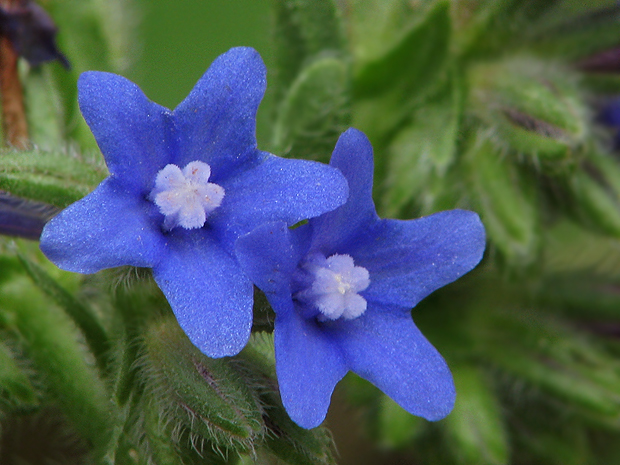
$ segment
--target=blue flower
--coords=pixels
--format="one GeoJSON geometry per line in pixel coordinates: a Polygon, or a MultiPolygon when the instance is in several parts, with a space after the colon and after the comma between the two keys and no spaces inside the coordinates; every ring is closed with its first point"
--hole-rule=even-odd
{"type": "Polygon", "coordinates": [[[217,59],[186,98],[173,112],[150,101],[136,85],[117,75],[91,71],[82,75],[78,83],[80,108],[99,145],[111,174],[91,194],[64,210],[45,227],[41,239],[41,250],[62,269],[81,273],[93,273],[105,268],[127,265],[152,268],[155,280],[166,296],[181,326],[195,345],[209,356],[218,357],[239,353],[248,340],[252,322],[253,286],[234,259],[233,246],[238,237],[269,221],[283,221],[289,224],[329,211],[344,203],[348,194],[347,182],[338,171],[326,165],[300,160],[286,160],[256,149],[255,116],[266,86],[264,63],[256,51],[248,48],[234,48],[217,59]]]}
{"type": "Polygon", "coordinates": [[[451,411],[455,397],[452,376],[443,358],[418,330],[411,318],[411,308],[432,292],[470,271],[481,259],[485,245],[485,231],[477,215],[470,211],[453,210],[410,221],[379,219],[372,200],[373,157],[371,145],[363,133],[350,129],[340,137],[329,164],[343,172],[349,183],[350,196],[346,204],[293,230],[278,222],[264,225],[238,239],[235,249],[240,264],[253,281],[266,295],[276,313],[274,333],[277,377],[284,406],[293,420],[304,428],[316,427],[324,420],[335,384],[350,370],[373,383],[409,412],[430,420],[439,420],[451,411]]]}

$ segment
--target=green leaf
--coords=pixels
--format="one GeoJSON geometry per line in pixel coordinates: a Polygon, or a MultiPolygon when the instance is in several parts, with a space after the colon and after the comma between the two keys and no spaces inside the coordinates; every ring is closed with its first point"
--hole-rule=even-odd
{"type": "Polygon", "coordinates": [[[279,111],[274,130],[274,145],[278,153],[285,154],[298,158],[310,158],[315,160],[328,161],[340,133],[347,127],[348,117],[348,85],[349,79],[348,66],[343,60],[333,57],[327,57],[316,60],[303,69],[291,86],[283,100],[279,111]]]}
{"type": "MultiPolygon", "coordinates": [[[[394,47],[378,57],[372,57],[367,61],[356,59],[353,88],[353,126],[365,132],[373,143],[376,153],[382,153],[398,129],[409,121],[410,115],[447,86],[452,69],[449,65],[449,46],[451,30],[451,21],[449,13],[448,2],[442,1],[427,3],[429,10],[427,14],[415,15],[406,33],[394,47]]],[[[376,179],[382,179],[385,171],[383,156],[376,158],[376,179]]]]}
{"type": "Polygon", "coordinates": [[[604,232],[615,237],[620,237],[620,211],[617,198],[610,196],[608,191],[585,173],[579,171],[573,174],[570,179],[569,184],[570,193],[572,194],[572,200],[571,204],[578,219],[587,226],[604,232]]]}
{"type": "Polygon", "coordinates": [[[29,379],[14,358],[10,349],[0,340],[0,411],[4,410],[3,404],[8,404],[10,410],[17,410],[26,411],[31,410],[39,405],[36,392],[29,379]]]}
{"type": "Polygon", "coordinates": [[[385,214],[389,217],[399,216],[404,206],[411,202],[421,205],[433,204],[433,192],[428,185],[438,178],[444,178],[447,170],[455,158],[458,132],[462,105],[461,104],[457,85],[453,80],[449,86],[434,99],[417,109],[411,117],[411,122],[395,136],[388,149],[387,169],[383,202],[385,214]]]}
{"type": "Polygon", "coordinates": [[[385,56],[392,50],[398,47],[411,30],[424,21],[429,12],[438,2],[434,0],[413,4],[406,0],[348,0],[342,9],[347,21],[347,29],[354,55],[356,61],[363,63],[375,61],[385,56]]]}
{"type": "Polygon", "coordinates": [[[620,9],[614,0],[593,0],[586,2],[577,0],[474,0],[465,2],[453,2],[453,15],[455,19],[455,46],[457,54],[471,58],[497,56],[510,51],[533,49],[539,54],[567,61],[616,45],[618,37],[616,25],[620,14],[620,9]]]}
{"type": "Polygon", "coordinates": [[[276,95],[278,101],[294,80],[301,69],[306,56],[306,46],[299,30],[298,26],[295,22],[292,14],[291,3],[283,0],[273,0],[272,4],[274,19],[274,31],[273,35],[274,43],[275,78],[272,83],[271,86],[276,95]]]}
{"type": "Polygon", "coordinates": [[[119,325],[123,328],[122,344],[120,344],[119,365],[114,388],[114,395],[119,405],[126,405],[139,384],[136,380],[137,376],[140,371],[138,362],[142,345],[143,335],[147,328],[162,317],[167,317],[171,311],[165,297],[152,278],[150,269],[131,267],[127,266],[107,271],[100,272],[106,284],[114,289],[112,304],[113,316],[120,317],[119,325]]]}
{"type": "Polygon", "coordinates": [[[145,392],[143,396],[144,401],[137,407],[144,413],[144,431],[148,445],[148,450],[155,463],[182,463],[180,459],[180,453],[172,439],[173,435],[170,426],[168,417],[161,412],[152,398],[145,392]]]}
{"type": "MultiPolygon", "coordinates": [[[[357,56],[354,85],[354,94],[358,97],[370,96],[388,91],[396,85],[403,86],[402,93],[420,93],[437,75],[444,65],[447,57],[451,26],[449,11],[449,1],[437,1],[426,15],[410,14],[411,22],[404,31],[401,37],[389,48],[380,52],[370,53],[365,56],[357,56]]],[[[383,43],[379,37],[373,37],[371,31],[364,32],[368,38],[383,43]]],[[[401,22],[401,18],[394,18],[401,22]]]]}
{"type": "Polygon", "coordinates": [[[61,102],[61,97],[54,81],[49,67],[30,68],[22,80],[22,84],[24,92],[24,100],[29,131],[30,142],[40,150],[50,151],[65,147],[64,109],[61,102]]]}
{"type": "Polygon", "coordinates": [[[515,0],[476,0],[465,2],[452,2],[452,9],[454,21],[454,38],[453,45],[458,56],[470,55],[483,52],[488,53],[488,48],[497,49],[502,43],[494,27],[497,20],[515,0]]]}
{"type": "Polygon", "coordinates": [[[517,377],[564,402],[567,408],[571,408],[599,426],[617,428],[617,419],[620,412],[620,364],[615,356],[607,351],[593,339],[575,331],[550,318],[543,317],[537,312],[521,309],[517,312],[489,308],[486,312],[478,312],[478,317],[471,325],[478,352],[499,368],[517,377]]]}
{"type": "Polygon", "coordinates": [[[574,171],[567,178],[562,180],[565,185],[566,198],[561,200],[567,211],[583,225],[596,231],[615,237],[620,237],[620,165],[609,156],[594,152],[582,163],[581,168],[574,171]]]}
{"type": "Polygon", "coordinates": [[[57,43],[72,65],[72,69],[68,71],[58,64],[54,64],[52,68],[54,84],[60,91],[61,102],[64,108],[64,118],[63,125],[66,131],[66,136],[78,142],[82,150],[97,150],[97,145],[85,121],[79,111],[77,99],[77,81],[80,73],[89,70],[96,70],[113,71],[110,61],[109,49],[102,25],[103,16],[99,14],[96,0],[68,0],[60,2],[50,2],[46,6],[58,28],[57,43]]]}
{"type": "Polygon", "coordinates": [[[6,248],[10,247],[11,252],[14,248],[12,243],[9,239],[0,237],[0,285],[9,280],[16,275],[22,274],[23,268],[17,259],[12,254],[8,255],[6,248]]]}
{"type": "Polygon", "coordinates": [[[328,50],[340,50],[343,46],[343,39],[338,11],[333,0],[287,0],[285,3],[290,13],[290,17],[292,21],[297,27],[301,38],[304,44],[304,49],[306,57],[310,57],[328,50]]]}
{"type": "Polygon", "coordinates": [[[454,377],[456,390],[458,394],[453,412],[442,422],[451,451],[455,458],[455,463],[466,465],[503,465],[508,464],[510,459],[508,439],[503,417],[499,401],[484,374],[478,369],[472,366],[452,364],[451,369],[454,377]]]}
{"type": "MultiPolygon", "coordinates": [[[[615,287],[617,276],[613,279],[603,276],[597,276],[585,270],[580,273],[564,273],[558,276],[553,276],[545,280],[541,285],[541,296],[539,297],[541,304],[555,310],[560,314],[578,318],[584,327],[591,324],[593,329],[604,334],[614,334],[617,320],[620,315],[620,297],[617,293],[615,287]]],[[[584,244],[586,250],[574,251],[578,257],[586,254],[588,246],[584,244]]],[[[607,257],[599,257],[603,262],[607,257]]],[[[605,250],[609,252],[612,250],[607,248],[605,250]]],[[[619,257],[614,257],[616,261],[619,257]]]]}
{"type": "Polygon", "coordinates": [[[420,434],[424,430],[425,422],[422,418],[413,415],[406,411],[387,396],[383,395],[380,400],[377,422],[378,444],[382,447],[388,449],[405,449],[411,447],[412,443],[420,434]]]}
{"type": "MultiPolygon", "coordinates": [[[[617,239],[594,232],[590,229],[585,229],[576,223],[567,219],[554,225],[554,227],[546,230],[544,240],[544,268],[551,277],[564,274],[587,274],[591,280],[596,280],[601,284],[611,280],[620,280],[620,251],[617,246],[617,239]]],[[[620,304],[616,309],[620,311],[620,304]]]]}
{"type": "Polygon", "coordinates": [[[98,151],[96,142],[78,108],[77,93],[77,79],[83,71],[96,70],[114,72],[122,72],[126,69],[135,50],[136,12],[136,3],[132,0],[64,0],[59,2],[49,2],[44,5],[57,25],[59,31],[57,37],[58,46],[70,61],[72,68],[68,71],[57,64],[49,65],[52,72],[53,85],[58,89],[64,117],[63,126],[66,137],[78,142],[82,151],[98,151]]]}
{"type": "Polygon", "coordinates": [[[17,334],[27,356],[32,360],[46,387],[79,432],[93,445],[98,454],[104,453],[113,428],[113,420],[116,412],[111,404],[103,382],[98,376],[84,348],[78,341],[79,336],[73,323],[63,311],[54,305],[49,303],[26,276],[14,278],[0,288],[1,299],[0,308],[5,314],[10,331],[17,334]]]}
{"type": "MultiPolygon", "coordinates": [[[[563,404],[557,405],[550,404],[549,399],[539,395],[527,402],[519,402],[511,413],[516,413],[519,418],[514,427],[512,436],[514,463],[543,463],[547,465],[582,465],[615,463],[615,460],[600,460],[604,455],[601,448],[606,441],[597,442],[594,448],[590,439],[592,433],[582,419],[573,415],[563,404]]],[[[611,443],[616,449],[616,441],[615,436],[611,443]]],[[[601,430],[594,433],[600,438],[601,430]]]]}
{"type": "Polygon", "coordinates": [[[338,11],[333,0],[272,0],[275,19],[274,30],[276,77],[274,85],[278,100],[298,76],[304,65],[319,56],[330,52],[343,51],[344,43],[338,11]]]}
{"type": "Polygon", "coordinates": [[[34,151],[25,152],[0,152],[0,188],[20,197],[43,202],[63,208],[87,195],[102,181],[107,174],[105,167],[99,162],[88,161],[75,155],[66,153],[34,151]]]}
{"type": "Polygon", "coordinates": [[[453,2],[454,17],[457,24],[455,46],[458,54],[468,59],[501,55],[510,49],[521,48],[524,44],[531,45],[529,41],[533,40],[534,33],[544,27],[545,23],[543,19],[545,13],[558,3],[564,0],[474,0],[465,2],[453,2]]]}
{"type": "Polygon", "coordinates": [[[277,394],[271,394],[263,397],[269,406],[268,417],[271,423],[267,425],[270,433],[265,438],[265,447],[277,457],[287,463],[299,465],[335,465],[336,461],[334,452],[335,448],[331,434],[326,427],[318,427],[311,430],[305,430],[294,423],[289,417],[279,402],[277,394]]]}
{"type": "Polygon", "coordinates": [[[88,345],[96,359],[98,366],[103,373],[108,372],[110,361],[110,342],[108,336],[95,315],[92,309],[84,303],[80,301],[62,287],[40,267],[35,263],[27,258],[24,254],[18,253],[19,259],[28,274],[36,286],[54,301],[58,306],[64,310],[82,332],[88,345]]]}
{"type": "Polygon", "coordinates": [[[531,265],[538,257],[540,244],[539,223],[539,216],[536,193],[532,185],[525,180],[522,173],[514,163],[495,148],[489,139],[483,135],[479,135],[468,151],[465,156],[470,184],[470,192],[487,232],[489,240],[497,247],[507,262],[513,266],[520,267],[531,265]]]}
{"type": "MultiPolygon", "coordinates": [[[[137,56],[136,44],[140,41],[142,31],[139,27],[143,20],[142,16],[144,7],[141,3],[135,0],[91,0],[93,4],[93,10],[100,25],[101,34],[105,40],[107,51],[106,57],[111,71],[121,73],[130,68],[137,56]]],[[[91,60],[96,59],[92,53],[87,57],[91,60]]],[[[73,5],[65,5],[69,13],[73,5]]]]}
{"type": "Polygon", "coordinates": [[[618,45],[618,32],[617,25],[620,18],[620,6],[613,0],[594,0],[586,2],[581,2],[573,0],[558,1],[542,15],[539,17],[538,26],[532,29],[528,42],[535,44],[538,52],[548,56],[561,57],[568,61],[577,59],[618,45]]]}
{"type": "Polygon", "coordinates": [[[163,408],[171,411],[172,421],[176,424],[183,424],[192,434],[206,439],[219,447],[244,452],[252,449],[263,433],[262,409],[253,392],[226,359],[211,359],[205,356],[191,343],[174,318],[168,317],[152,323],[144,336],[147,384],[157,397],[157,401],[163,408]]]}

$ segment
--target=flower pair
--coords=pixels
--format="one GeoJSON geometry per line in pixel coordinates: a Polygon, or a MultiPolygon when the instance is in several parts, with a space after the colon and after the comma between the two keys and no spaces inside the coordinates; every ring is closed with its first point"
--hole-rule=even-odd
{"type": "Polygon", "coordinates": [[[102,73],[84,73],[79,82],[80,107],[99,144],[111,174],[93,193],[66,209],[46,226],[41,239],[41,250],[62,269],[86,273],[121,265],[149,267],[187,335],[207,356],[218,357],[237,354],[248,341],[252,322],[252,283],[264,291],[276,313],[275,330],[276,366],[283,403],[294,421],[307,428],[317,426],[324,419],[335,384],[350,370],[374,383],[410,412],[432,420],[441,418],[451,411],[455,396],[451,375],[441,356],[415,327],[409,312],[421,299],[475,267],[484,251],[484,231],[476,213],[454,210],[411,221],[383,220],[377,217],[371,195],[373,166],[371,145],[361,132],[351,129],[341,136],[329,166],[307,161],[282,159],[256,149],[255,114],[265,88],[265,68],[255,50],[237,47],[217,59],[186,99],[172,112],[149,101],[135,85],[118,76],[102,73]],[[292,230],[289,226],[308,217],[310,222],[292,230]]]}

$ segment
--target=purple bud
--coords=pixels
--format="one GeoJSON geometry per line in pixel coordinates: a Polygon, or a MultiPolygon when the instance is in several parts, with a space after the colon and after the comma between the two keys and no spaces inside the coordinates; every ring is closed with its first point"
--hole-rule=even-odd
{"type": "Polygon", "coordinates": [[[44,62],[58,59],[64,67],[70,69],[70,64],[66,57],[58,50],[55,40],[57,29],[53,21],[44,9],[31,0],[26,0],[16,7],[8,8],[0,7],[0,34],[5,35],[10,41],[17,54],[27,60],[31,66],[36,66],[44,62]]]}
{"type": "Polygon", "coordinates": [[[27,239],[38,240],[42,230],[47,221],[56,214],[59,210],[52,206],[46,204],[23,199],[2,191],[0,191],[0,234],[25,238],[27,239]]]}

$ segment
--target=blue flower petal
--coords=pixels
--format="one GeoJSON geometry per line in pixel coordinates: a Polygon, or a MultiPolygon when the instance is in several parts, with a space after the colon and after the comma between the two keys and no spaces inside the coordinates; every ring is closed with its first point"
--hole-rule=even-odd
{"type": "Polygon", "coordinates": [[[214,182],[219,182],[219,174],[245,162],[251,161],[257,157],[255,130],[257,109],[265,91],[266,85],[266,69],[258,52],[250,48],[241,47],[232,49],[215,60],[187,97],[173,112],[178,135],[178,151],[174,163],[182,167],[194,160],[204,161],[211,166],[214,182]]]}
{"type": "Polygon", "coordinates": [[[411,308],[428,295],[437,289],[457,279],[475,267],[482,257],[485,246],[485,235],[484,228],[477,214],[473,212],[461,210],[452,210],[438,213],[430,216],[408,221],[392,220],[383,220],[366,236],[361,237],[351,246],[351,250],[344,250],[343,253],[351,253],[355,258],[357,265],[367,268],[370,274],[370,287],[361,293],[369,301],[411,308]]]}
{"type": "Polygon", "coordinates": [[[80,77],[78,83],[78,95],[81,112],[94,135],[105,158],[109,171],[123,182],[142,193],[148,193],[152,187],[156,174],[170,161],[171,133],[170,125],[171,113],[168,109],[149,101],[137,85],[118,75],[100,72],[85,72],[80,77]]]}
{"type": "Polygon", "coordinates": [[[346,201],[348,194],[347,182],[340,172],[326,165],[312,161],[285,159],[263,152],[264,159],[260,164],[244,171],[226,182],[221,182],[227,194],[220,207],[209,221],[226,247],[232,248],[237,237],[247,233],[266,222],[283,221],[290,225],[304,219],[313,217],[342,205],[346,201]]]}
{"type": "Polygon", "coordinates": [[[296,423],[305,428],[317,427],[324,419],[328,409],[332,392],[336,384],[348,371],[338,349],[328,335],[322,332],[315,321],[310,321],[300,318],[292,301],[290,284],[292,275],[305,249],[297,246],[296,241],[299,237],[306,238],[309,227],[300,233],[299,227],[293,235],[286,225],[280,222],[265,225],[240,238],[236,244],[237,257],[243,269],[253,281],[266,295],[276,314],[274,336],[278,382],[283,403],[289,415],[296,423]]]}
{"type": "MultiPolygon", "coordinates": [[[[345,205],[310,221],[307,225],[288,232],[283,225],[266,225],[240,238],[237,244],[237,255],[242,266],[268,297],[277,315],[275,325],[276,367],[283,402],[291,418],[301,426],[308,428],[316,426],[323,421],[335,385],[349,369],[372,382],[412,414],[434,421],[445,417],[454,406],[455,392],[451,373],[442,357],[417,329],[408,310],[433,291],[470,271],[481,259],[485,244],[484,229],[477,215],[471,212],[454,210],[411,221],[382,220],[377,216],[372,199],[373,162],[371,144],[361,132],[351,129],[341,136],[332,157],[331,166],[339,169],[348,181],[351,196],[345,205]],[[370,286],[359,294],[367,299],[367,312],[355,319],[318,322],[315,318],[305,319],[310,313],[303,302],[294,303],[291,297],[292,286],[302,287],[308,284],[299,282],[298,268],[317,251],[328,257],[334,254],[349,254],[358,266],[366,268],[370,275],[370,286]]],[[[238,230],[250,225],[234,226],[238,230]]]]}
{"type": "Polygon", "coordinates": [[[322,249],[324,245],[334,251],[339,250],[343,245],[350,242],[352,238],[362,233],[364,228],[378,220],[372,196],[373,174],[373,152],[372,147],[365,134],[358,130],[350,128],[340,136],[331,158],[330,165],[340,170],[346,178],[349,186],[349,197],[346,204],[333,211],[312,220],[314,234],[312,248],[322,249]]]}
{"type": "Polygon", "coordinates": [[[290,285],[291,277],[301,257],[292,242],[290,231],[286,224],[282,222],[276,222],[262,225],[250,233],[241,237],[236,241],[235,248],[236,256],[241,267],[253,283],[263,291],[268,298],[278,298],[291,299],[291,292],[290,285]]]}
{"type": "Polygon", "coordinates": [[[293,308],[292,300],[289,308],[274,308],[277,314],[275,324],[274,339],[278,382],[283,404],[291,419],[303,428],[312,428],[318,426],[325,419],[334,387],[348,371],[338,346],[317,324],[314,320],[305,320],[299,316],[293,308]]]}
{"type": "Polygon", "coordinates": [[[351,370],[374,384],[407,411],[432,421],[439,420],[449,414],[453,407],[455,399],[455,391],[452,376],[443,358],[417,328],[408,314],[400,314],[373,307],[369,302],[369,308],[363,316],[353,320],[335,322],[330,332],[337,341],[351,370]]]}
{"type": "Polygon", "coordinates": [[[116,178],[110,177],[101,183],[95,191],[62,211],[45,226],[40,241],[40,247],[47,257],[62,269],[82,273],[93,273],[105,268],[127,265],[142,267],[152,267],[160,261],[165,247],[164,239],[159,228],[147,217],[154,207],[143,198],[130,194],[116,178]]]}
{"type": "Polygon", "coordinates": [[[166,297],[181,327],[195,346],[208,356],[215,358],[234,355],[241,351],[249,339],[252,322],[253,286],[243,273],[234,259],[224,251],[216,241],[203,231],[189,231],[179,230],[170,235],[167,254],[153,270],[154,278],[166,297]]]}

